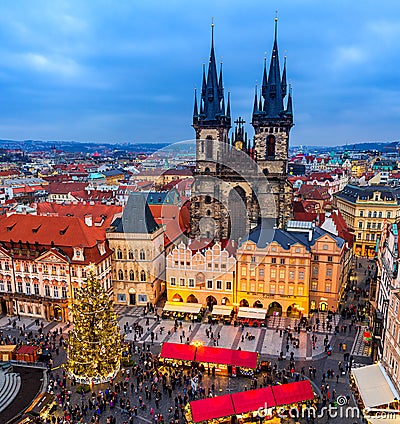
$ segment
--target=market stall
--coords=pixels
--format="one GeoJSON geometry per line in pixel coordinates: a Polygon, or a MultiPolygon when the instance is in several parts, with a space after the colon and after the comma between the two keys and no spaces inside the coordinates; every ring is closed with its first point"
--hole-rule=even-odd
{"type": "Polygon", "coordinates": [[[17,348],[17,349],[15,353],[15,359],[18,361],[22,361],[30,363],[33,363],[38,361],[38,352],[41,348],[39,346],[29,345],[24,345],[17,348]]]}
{"type": "Polygon", "coordinates": [[[208,369],[214,369],[215,372],[224,373],[235,376],[237,375],[252,376],[257,366],[258,353],[254,352],[206,346],[198,346],[196,351],[195,360],[201,365],[208,369]]]}
{"type": "Polygon", "coordinates": [[[252,375],[257,366],[258,354],[254,352],[199,345],[194,345],[171,343],[166,342],[162,344],[160,356],[160,359],[167,362],[177,362],[179,365],[190,364],[195,361],[203,371],[206,369],[213,373],[218,372],[227,373],[231,375],[243,375],[247,376],[252,375]]]}
{"type": "Polygon", "coordinates": [[[203,305],[196,303],[190,303],[170,301],[166,301],[162,314],[162,318],[166,319],[168,318],[182,320],[189,320],[196,321],[200,322],[202,318],[204,310],[203,305]]]}
{"type": "Polygon", "coordinates": [[[397,399],[399,399],[399,395],[389,377],[381,364],[380,363],[358,368],[352,370],[352,385],[356,390],[356,398],[361,409],[385,407],[393,403],[397,404],[397,399]]]}
{"type": "Polygon", "coordinates": [[[219,396],[190,402],[186,410],[186,418],[189,423],[210,422],[218,424],[231,422],[232,417],[238,418],[243,422],[257,421],[265,419],[269,423],[281,421],[276,408],[281,407],[277,410],[281,413],[284,407],[290,408],[294,405],[298,406],[300,402],[307,406],[313,400],[315,396],[309,380],[306,380],[297,382],[235,393],[227,395],[219,396]]]}
{"type": "Polygon", "coordinates": [[[267,325],[267,314],[268,310],[261,308],[239,307],[237,317],[237,322],[242,325],[253,327],[263,327],[267,325]]]}
{"type": "Polygon", "coordinates": [[[16,345],[0,345],[0,361],[5,362],[9,361],[13,359],[14,359],[14,354],[16,347],[16,345]]]}
{"type": "Polygon", "coordinates": [[[233,307],[229,306],[221,305],[215,305],[210,315],[209,316],[209,321],[213,322],[214,323],[218,323],[218,322],[226,324],[231,324],[231,323],[234,313],[233,307]]]}

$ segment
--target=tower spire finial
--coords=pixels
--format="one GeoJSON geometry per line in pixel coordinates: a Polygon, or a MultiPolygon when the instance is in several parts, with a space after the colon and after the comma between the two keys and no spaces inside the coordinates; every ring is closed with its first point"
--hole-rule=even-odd
{"type": "Polygon", "coordinates": [[[212,37],[212,48],[214,45],[214,28],[215,26],[214,21],[214,17],[212,17],[211,29],[212,35],[211,33],[212,37]]]}

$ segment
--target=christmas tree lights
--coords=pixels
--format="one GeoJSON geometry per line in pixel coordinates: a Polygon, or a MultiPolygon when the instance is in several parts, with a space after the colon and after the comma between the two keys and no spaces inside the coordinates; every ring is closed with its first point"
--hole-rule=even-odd
{"type": "Polygon", "coordinates": [[[95,267],[91,266],[88,271],[86,284],[77,290],[77,294],[72,307],[74,328],[69,333],[68,337],[66,369],[70,377],[81,383],[96,384],[108,381],[116,375],[120,368],[122,353],[122,338],[116,315],[113,308],[113,303],[97,278],[95,267]]]}

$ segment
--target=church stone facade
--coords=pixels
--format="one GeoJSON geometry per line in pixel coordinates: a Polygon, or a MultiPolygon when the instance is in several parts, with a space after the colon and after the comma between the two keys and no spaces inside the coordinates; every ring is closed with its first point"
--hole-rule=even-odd
{"type": "Polygon", "coordinates": [[[212,27],[212,37],[210,59],[207,72],[204,68],[200,100],[198,101],[196,91],[193,116],[193,125],[196,135],[196,166],[191,208],[191,237],[220,240],[229,238],[238,241],[263,222],[268,222],[269,226],[283,228],[291,216],[291,187],[287,180],[288,147],[290,130],[293,125],[292,100],[291,92],[287,90],[286,73],[286,60],[281,74],[277,43],[277,19],[269,72],[264,62],[263,79],[260,93],[255,92],[252,120],[255,135],[252,141],[248,138],[243,125],[245,121],[240,117],[236,120],[234,133],[230,136],[231,123],[231,109],[229,93],[225,103],[222,69],[222,64],[218,77],[214,48],[214,27],[212,27]]]}

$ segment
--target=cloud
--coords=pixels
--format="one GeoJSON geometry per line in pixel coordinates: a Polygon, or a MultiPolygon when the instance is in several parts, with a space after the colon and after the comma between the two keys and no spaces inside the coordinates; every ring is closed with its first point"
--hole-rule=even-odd
{"type": "Polygon", "coordinates": [[[27,66],[36,71],[41,72],[53,74],[69,78],[75,78],[82,74],[81,69],[78,63],[74,60],[70,58],[57,56],[52,56],[52,57],[41,54],[29,52],[30,53],[21,54],[19,57],[21,61],[21,65],[27,66]]]}

